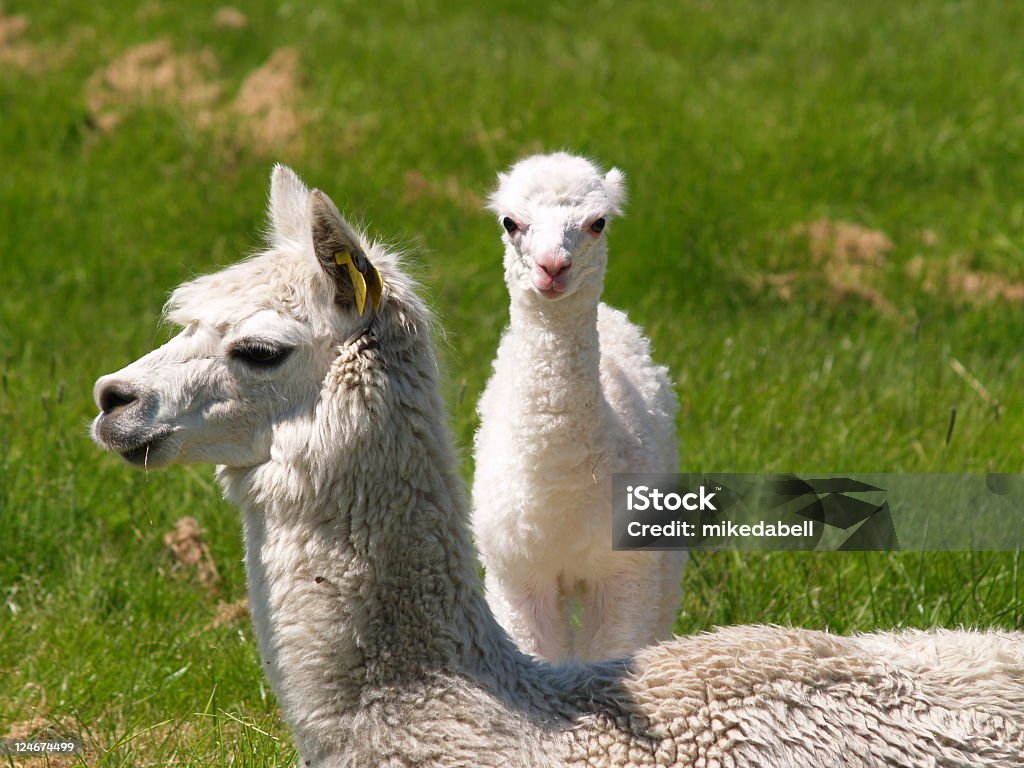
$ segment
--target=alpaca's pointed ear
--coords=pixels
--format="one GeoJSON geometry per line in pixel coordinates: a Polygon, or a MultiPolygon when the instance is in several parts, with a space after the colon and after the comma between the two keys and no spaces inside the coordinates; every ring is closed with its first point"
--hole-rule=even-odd
{"type": "Polygon", "coordinates": [[[620,169],[613,167],[604,175],[604,183],[605,189],[611,204],[611,208],[610,213],[618,215],[622,213],[626,202],[625,175],[620,169]]]}
{"type": "Polygon", "coordinates": [[[366,313],[368,306],[379,309],[382,295],[383,285],[380,273],[368,259],[360,236],[343,218],[331,199],[319,190],[314,190],[309,197],[309,207],[314,248],[318,261],[335,286],[335,301],[342,306],[354,308],[360,316],[366,313]]]}
{"type": "Polygon", "coordinates": [[[274,167],[271,177],[269,208],[269,217],[273,237],[276,242],[304,238],[309,228],[308,207],[309,191],[295,172],[284,165],[278,164],[274,167]]]}
{"type": "Polygon", "coordinates": [[[497,175],[498,184],[494,191],[488,196],[485,208],[493,212],[500,215],[504,212],[500,197],[502,189],[508,179],[508,174],[500,171],[497,175]]]}

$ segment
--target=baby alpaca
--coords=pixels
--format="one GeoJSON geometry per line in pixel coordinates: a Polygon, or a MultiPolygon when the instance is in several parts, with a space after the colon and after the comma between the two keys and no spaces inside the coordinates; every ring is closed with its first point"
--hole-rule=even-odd
{"type": "Polygon", "coordinates": [[[670,636],[680,596],[680,581],[685,552],[612,552],[611,474],[621,472],[677,472],[675,421],[678,406],[666,368],[653,363],[647,339],[625,314],[600,302],[607,259],[606,226],[622,210],[624,175],[616,168],[604,174],[588,160],[563,153],[526,158],[502,175],[489,203],[504,228],[504,270],[510,296],[510,323],[500,342],[492,376],[479,403],[480,427],[476,437],[472,526],[487,569],[487,596],[500,622],[524,650],[549,660],[614,658],[670,636]],[[581,599],[580,632],[572,631],[571,614],[575,597],[581,599]]]}

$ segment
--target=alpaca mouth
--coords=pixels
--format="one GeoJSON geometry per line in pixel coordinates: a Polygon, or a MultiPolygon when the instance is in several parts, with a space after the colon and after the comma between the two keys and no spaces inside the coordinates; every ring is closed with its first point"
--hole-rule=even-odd
{"type": "Polygon", "coordinates": [[[538,288],[538,293],[548,299],[555,300],[565,296],[564,288],[560,289],[553,288],[547,289],[542,289],[538,288]]]}
{"type": "Polygon", "coordinates": [[[570,277],[570,268],[566,267],[553,276],[542,270],[535,270],[533,274],[533,285],[539,293],[547,298],[559,298],[565,294],[569,285],[570,277]]]}
{"type": "Polygon", "coordinates": [[[168,436],[174,431],[173,427],[166,425],[145,430],[135,434],[126,434],[117,429],[116,424],[105,424],[102,416],[94,425],[94,437],[101,446],[120,455],[128,463],[137,467],[148,468],[161,462],[161,450],[168,436]]]}
{"type": "Polygon", "coordinates": [[[164,441],[164,437],[160,436],[143,442],[132,448],[126,449],[118,449],[118,452],[125,461],[135,466],[146,467],[153,463],[151,461],[164,441]]]}

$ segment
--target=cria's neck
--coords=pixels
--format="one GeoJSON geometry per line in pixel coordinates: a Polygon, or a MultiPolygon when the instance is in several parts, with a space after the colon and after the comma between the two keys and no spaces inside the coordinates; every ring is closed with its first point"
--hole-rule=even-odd
{"type": "Polygon", "coordinates": [[[601,353],[597,323],[598,305],[596,298],[573,295],[561,300],[547,301],[538,296],[517,297],[511,303],[508,350],[512,357],[510,369],[517,395],[508,407],[551,417],[547,419],[530,418],[531,430],[539,430],[556,439],[560,434],[568,440],[589,442],[605,432],[607,404],[601,388],[600,371],[601,353]]]}
{"type": "Polygon", "coordinates": [[[535,294],[515,296],[510,307],[510,328],[524,352],[535,355],[544,354],[543,360],[558,368],[561,362],[570,363],[572,373],[578,373],[580,364],[584,364],[596,372],[599,361],[599,340],[597,328],[598,303],[582,296],[572,295],[563,299],[550,300],[535,294]]]}
{"type": "Polygon", "coordinates": [[[514,331],[519,329],[553,333],[567,341],[588,342],[596,337],[596,325],[600,292],[585,288],[562,298],[549,299],[532,290],[516,290],[511,294],[510,311],[510,324],[514,331]]]}

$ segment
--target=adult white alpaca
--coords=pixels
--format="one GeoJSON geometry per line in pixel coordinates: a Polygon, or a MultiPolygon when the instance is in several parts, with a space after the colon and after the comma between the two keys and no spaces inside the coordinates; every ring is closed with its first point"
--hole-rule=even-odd
{"type": "Polygon", "coordinates": [[[612,658],[669,637],[679,605],[684,552],[612,552],[612,473],[678,471],[675,422],[678,406],[666,368],[653,363],[647,339],[625,314],[600,302],[607,260],[606,225],[622,208],[625,181],[618,168],[603,173],[586,159],[560,153],[528,157],[503,174],[489,204],[504,228],[504,270],[511,300],[509,325],[500,342],[492,376],[479,403],[480,426],[476,439],[472,527],[486,567],[487,596],[495,615],[523,650],[550,660],[612,658]],[[574,633],[571,620],[576,596],[580,601],[580,630],[574,633]]]}
{"type": "Polygon", "coordinates": [[[954,632],[842,637],[790,629],[744,627],[673,641],[628,659],[585,666],[552,667],[521,654],[493,619],[482,596],[467,530],[467,508],[439,391],[429,315],[393,256],[350,228],[322,192],[308,193],[294,173],[278,167],[270,196],[273,241],[269,252],[175,290],[167,314],[184,329],[167,344],[96,384],[95,439],[140,468],[185,462],[216,462],[224,493],[243,508],[249,592],[259,650],[306,767],[377,766],[778,766],[1020,766],[1024,753],[1024,635],[954,632]]]}

